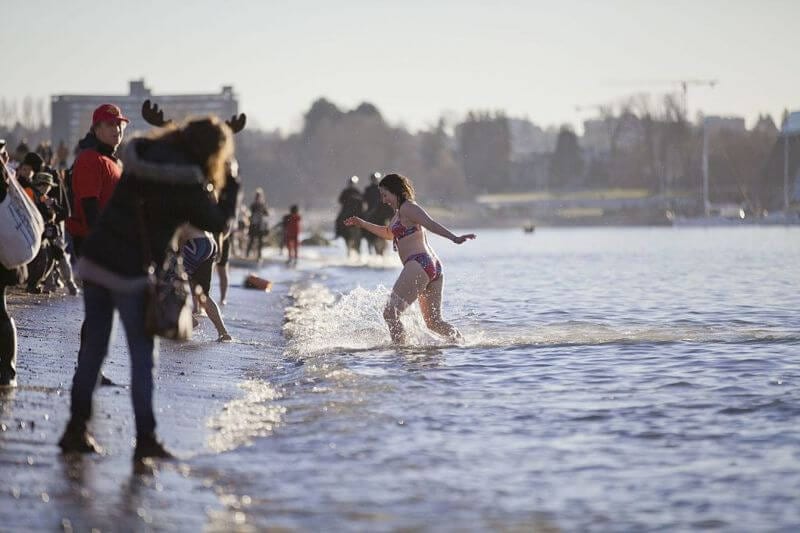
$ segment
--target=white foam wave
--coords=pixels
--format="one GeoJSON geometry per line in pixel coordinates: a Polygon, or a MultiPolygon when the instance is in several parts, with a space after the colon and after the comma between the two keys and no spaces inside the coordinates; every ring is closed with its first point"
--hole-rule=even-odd
{"type": "MultiPolygon", "coordinates": [[[[340,246],[334,246],[329,248],[323,248],[301,247],[298,266],[300,270],[316,270],[322,268],[372,269],[382,270],[387,269],[395,270],[401,268],[402,264],[397,254],[387,252],[384,256],[370,254],[350,255],[340,246]]],[[[285,262],[285,257],[275,255],[271,259],[275,262],[285,262]]]]}
{"type": "Polygon", "coordinates": [[[795,333],[755,327],[744,327],[740,325],[717,325],[713,326],[680,324],[638,325],[621,328],[586,322],[562,322],[537,325],[522,332],[516,328],[485,328],[474,331],[467,336],[467,346],[472,347],[557,346],[582,345],[626,344],[713,343],[789,342],[800,340],[795,333]]]}
{"type": "MultiPolygon", "coordinates": [[[[513,324],[481,323],[478,317],[472,316],[473,325],[459,324],[465,337],[464,342],[454,345],[431,333],[426,327],[416,303],[403,314],[402,319],[410,341],[403,351],[447,348],[478,349],[482,348],[547,347],[578,345],[628,344],[697,343],[795,342],[800,340],[795,333],[743,325],[712,325],[678,323],[633,325],[626,327],[612,327],[600,323],[568,321],[545,323],[513,324]]],[[[295,302],[286,309],[285,335],[287,339],[287,354],[304,359],[328,353],[375,351],[393,348],[382,313],[391,291],[382,285],[372,290],[360,287],[338,296],[319,283],[293,285],[289,293],[295,302]]]]}

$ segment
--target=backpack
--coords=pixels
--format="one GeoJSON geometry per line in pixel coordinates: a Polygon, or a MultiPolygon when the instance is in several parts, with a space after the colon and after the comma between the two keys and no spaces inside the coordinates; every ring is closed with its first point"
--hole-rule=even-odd
{"type": "Polygon", "coordinates": [[[0,262],[6,269],[12,269],[27,263],[36,256],[41,245],[41,237],[44,230],[44,220],[33,202],[23,190],[14,176],[9,177],[4,166],[0,178],[7,181],[7,189],[5,197],[0,204],[0,262]]]}

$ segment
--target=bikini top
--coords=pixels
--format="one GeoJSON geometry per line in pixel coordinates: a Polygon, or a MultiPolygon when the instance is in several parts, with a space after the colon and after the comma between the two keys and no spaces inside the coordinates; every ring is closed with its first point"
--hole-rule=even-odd
{"type": "Polygon", "coordinates": [[[393,245],[395,252],[397,249],[397,241],[410,235],[415,233],[418,229],[420,227],[416,225],[412,225],[408,227],[404,226],[400,221],[398,216],[398,220],[389,227],[394,237],[393,241],[393,245]]]}
{"type": "Polygon", "coordinates": [[[395,240],[399,240],[405,237],[414,233],[418,230],[418,226],[414,225],[407,227],[402,224],[398,218],[396,222],[392,224],[390,228],[395,240]]]}

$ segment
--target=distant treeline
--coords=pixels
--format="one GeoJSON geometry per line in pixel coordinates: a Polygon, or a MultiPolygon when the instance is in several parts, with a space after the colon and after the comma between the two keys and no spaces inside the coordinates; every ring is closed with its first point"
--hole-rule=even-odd
{"type": "MultiPolygon", "coordinates": [[[[463,121],[452,124],[441,118],[436,126],[414,133],[386,122],[377,108],[367,102],[347,112],[325,99],[316,100],[304,117],[302,130],[288,136],[245,130],[238,140],[238,152],[243,171],[257,184],[265,187],[276,201],[320,205],[331,201],[352,174],[366,176],[372,171],[404,173],[412,177],[426,197],[446,201],[485,193],[546,190],[555,191],[610,188],[636,188],[667,195],[696,195],[702,187],[703,128],[687,120],[677,99],[669,95],[655,105],[645,96],[622,103],[615,109],[601,109],[597,118],[585,122],[587,130],[582,138],[568,126],[543,130],[527,120],[509,118],[501,112],[471,112],[463,121]]],[[[762,116],[752,129],[716,122],[708,128],[710,185],[712,201],[746,203],[754,209],[773,207],[781,193],[781,182],[766,175],[768,162],[779,132],[771,116],[762,116]]]]}
{"type": "MultiPolygon", "coordinates": [[[[503,112],[472,112],[459,122],[440,119],[435,126],[413,133],[403,127],[388,123],[376,107],[366,102],[351,110],[343,110],[324,98],[317,99],[303,117],[301,131],[287,135],[248,128],[236,136],[237,155],[247,188],[264,187],[271,203],[320,207],[332,204],[350,175],[368,176],[372,172],[400,172],[410,176],[429,202],[468,198],[483,193],[547,190],[555,191],[610,188],[637,188],[668,195],[698,193],[702,182],[702,121],[689,122],[678,99],[670,94],[655,104],[646,96],[637,96],[612,107],[597,108],[597,117],[584,122],[584,136],[578,136],[569,125],[543,130],[527,119],[508,118],[503,112]]],[[[769,177],[766,169],[779,132],[773,119],[763,115],[752,129],[745,129],[743,120],[725,119],[709,130],[709,170],[712,201],[746,203],[755,209],[771,206],[780,195],[781,182],[769,177]]],[[[12,118],[12,108],[2,101],[0,107],[0,137],[6,136],[11,148],[23,137],[32,147],[48,136],[39,105],[32,101],[24,103],[26,123],[18,120],[12,129],[1,125],[12,118]]]]}

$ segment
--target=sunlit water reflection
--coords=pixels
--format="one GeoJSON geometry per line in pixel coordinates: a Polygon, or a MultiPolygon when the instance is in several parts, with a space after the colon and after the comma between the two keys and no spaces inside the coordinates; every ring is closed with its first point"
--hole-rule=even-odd
{"type": "Polygon", "coordinates": [[[416,308],[403,317],[413,339],[409,347],[391,347],[381,310],[398,271],[396,259],[355,265],[325,257],[309,265],[292,290],[284,328],[288,365],[271,379],[266,417],[271,435],[219,458],[236,494],[248,496],[248,523],[309,529],[350,528],[377,530],[421,526],[463,530],[493,528],[588,530],[673,529],[790,530],[800,525],[800,404],[798,354],[800,343],[800,231],[785,228],[685,229],[660,228],[517,231],[480,231],[478,240],[458,247],[437,238],[432,239],[444,262],[446,283],[444,314],[466,334],[463,345],[448,344],[428,333],[416,308]]]}

